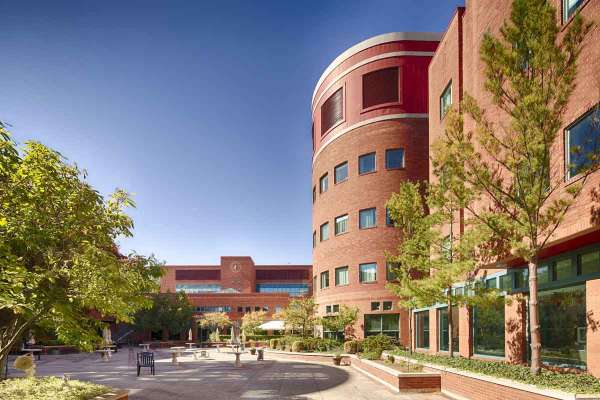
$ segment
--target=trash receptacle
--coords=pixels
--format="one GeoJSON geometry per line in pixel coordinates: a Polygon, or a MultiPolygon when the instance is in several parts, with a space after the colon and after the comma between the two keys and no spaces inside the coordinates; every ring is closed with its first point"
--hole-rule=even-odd
{"type": "Polygon", "coordinates": [[[264,360],[264,349],[257,349],[257,360],[264,360]]]}

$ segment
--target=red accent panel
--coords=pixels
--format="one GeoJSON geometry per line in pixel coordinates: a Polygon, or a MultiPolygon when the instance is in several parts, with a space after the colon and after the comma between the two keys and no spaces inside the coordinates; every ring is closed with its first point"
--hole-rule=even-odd
{"type": "Polygon", "coordinates": [[[175,270],[175,279],[178,280],[220,280],[221,277],[220,270],[175,270]]]}
{"type": "Polygon", "coordinates": [[[259,280],[308,280],[309,278],[307,270],[256,270],[256,279],[259,280]]]}

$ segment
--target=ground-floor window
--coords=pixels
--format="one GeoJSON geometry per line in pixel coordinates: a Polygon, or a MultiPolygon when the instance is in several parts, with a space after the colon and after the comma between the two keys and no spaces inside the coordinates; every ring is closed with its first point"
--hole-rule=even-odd
{"type": "Polygon", "coordinates": [[[480,305],[473,307],[473,353],[479,355],[505,357],[505,305],[501,298],[498,301],[484,305],[480,305]]]}
{"type": "Polygon", "coordinates": [[[543,361],[552,364],[561,366],[586,365],[586,293],[585,284],[561,289],[547,290],[540,292],[538,298],[539,303],[540,329],[542,345],[541,356],[543,361]]]}
{"type": "Polygon", "coordinates": [[[429,344],[429,311],[425,310],[427,311],[415,312],[415,344],[417,348],[428,349],[430,345],[429,344]]]}
{"type": "MultiPolygon", "coordinates": [[[[438,318],[439,324],[438,331],[440,332],[439,339],[439,349],[442,351],[449,351],[449,316],[447,307],[438,309],[438,318]]],[[[452,307],[452,320],[453,324],[452,335],[453,351],[459,351],[458,328],[458,324],[459,314],[458,307],[452,307]]]]}
{"type": "Polygon", "coordinates": [[[364,317],[364,322],[365,336],[372,336],[381,334],[396,338],[399,338],[399,314],[366,314],[364,317]]]}

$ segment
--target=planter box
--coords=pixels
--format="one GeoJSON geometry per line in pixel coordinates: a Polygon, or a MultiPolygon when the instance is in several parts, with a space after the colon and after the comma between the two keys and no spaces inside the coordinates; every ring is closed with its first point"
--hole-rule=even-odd
{"type": "MultiPolygon", "coordinates": [[[[294,352],[274,350],[270,350],[266,350],[268,353],[276,355],[281,358],[287,358],[301,361],[312,362],[318,362],[327,363],[333,365],[333,354],[314,353],[294,352]]],[[[348,364],[349,356],[347,355],[342,355],[342,365],[348,364]]]]}

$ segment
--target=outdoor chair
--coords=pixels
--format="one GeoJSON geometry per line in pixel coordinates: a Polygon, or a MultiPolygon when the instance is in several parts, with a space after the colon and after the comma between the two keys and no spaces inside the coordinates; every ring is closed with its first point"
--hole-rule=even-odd
{"type": "Polygon", "coordinates": [[[150,368],[151,374],[155,376],[155,370],[154,353],[150,352],[141,352],[137,354],[137,376],[140,376],[140,370],[142,367],[146,368],[150,368]]]}

